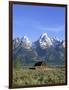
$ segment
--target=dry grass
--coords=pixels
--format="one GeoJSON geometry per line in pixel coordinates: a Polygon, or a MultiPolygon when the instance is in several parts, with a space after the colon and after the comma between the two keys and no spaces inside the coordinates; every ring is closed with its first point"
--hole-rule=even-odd
{"type": "Polygon", "coordinates": [[[16,70],[16,68],[13,72],[13,85],[14,87],[19,86],[23,86],[32,85],[36,85],[49,84],[56,84],[60,83],[58,84],[65,83],[65,70],[60,68],[48,68],[38,69],[40,68],[34,70],[28,69],[22,69],[16,70]]]}

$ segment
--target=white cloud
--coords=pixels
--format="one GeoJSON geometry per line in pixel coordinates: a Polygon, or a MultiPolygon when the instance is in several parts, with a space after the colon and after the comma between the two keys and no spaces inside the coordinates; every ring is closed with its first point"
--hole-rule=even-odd
{"type": "Polygon", "coordinates": [[[51,27],[47,27],[39,25],[41,26],[37,27],[41,30],[45,31],[58,32],[64,32],[65,27],[63,26],[51,27]]]}

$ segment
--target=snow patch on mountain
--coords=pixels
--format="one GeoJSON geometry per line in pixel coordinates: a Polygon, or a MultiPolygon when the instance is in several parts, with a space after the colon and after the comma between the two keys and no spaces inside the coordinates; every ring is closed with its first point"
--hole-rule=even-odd
{"type": "Polygon", "coordinates": [[[18,37],[14,39],[13,42],[13,49],[16,48],[20,45],[20,41],[19,37],[18,37]]]}
{"type": "Polygon", "coordinates": [[[26,49],[37,48],[35,47],[39,46],[43,49],[46,49],[50,47],[57,48],[57,47],[62,48],[63,47],[64,48],[65,47],[65,43],[64,40],[60,40],[55,37],[53,38],[48,38],[50,37],[46,34],[48,33],[43,33],[37,41],[33,42],[31,42],[29,38],[27,36],[23,36],[20,40],[20,38],[15,38],[13,41],[13,49],[18,47],[22,47],[26,49]]]}
{"type": "Polygon", "coordinates": [[[52,44],[51,40],[48,36],[47,33],[45,33],[41,35],[39,41],[40,47],[43,49],[45,49],[51,46],[52,44]]]}
{"type": "Polygon", "coordinates": [[[32,43],[27,36],[23,36],[25,37],[22,37],[21,42],[22,46],[27,49],[30,49],[32,47],[32,43]]]}

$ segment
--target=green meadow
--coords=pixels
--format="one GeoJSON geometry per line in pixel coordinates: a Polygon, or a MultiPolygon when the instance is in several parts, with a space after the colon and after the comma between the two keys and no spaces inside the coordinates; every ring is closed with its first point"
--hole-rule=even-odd
{"type": "Polygon", "coordinates": [[[44,85],[47,84],[45,85],[54,84],[61,84],[65,83],[65,69],[60,67],[61,68],[53,68],[49,67],[51,68],[47,67],[45,67],[41,69],[39,68],[33,70],[33,69],[26,68],[25,70],[25,68],[13,69],[13,87],[23,86],[34,85],[44,85]]]}

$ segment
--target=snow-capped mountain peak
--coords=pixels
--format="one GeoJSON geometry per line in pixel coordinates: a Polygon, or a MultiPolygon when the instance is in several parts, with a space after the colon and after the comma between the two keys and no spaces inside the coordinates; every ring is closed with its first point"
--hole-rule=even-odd
{"type": "Polygon", "coordinates": [[[19,40],[18,36],[15,40],[16,44],[17,42],[18,44],[19,40]]]}
{"type": "Polygon", "coordinates": [[[62,47],[62,40],[57,39],[59,38],[53,37],[55,38],[51,38],[53,48],[54,47],[62,47]]]}
{"type": "Polygon", "coordinates": [[[65,47],[65,43],[64,40],[57,39],[56,37],[52,38],[48,38],[50,37],[46,34],[48,33],[43,33],[40,37],[36,42],[37,43],[33,42],[33,44],[27,36],[23,36],[20,40],[20,38],[15,38],[13,41],[13,48],[22,47],[26,49],[30,49],[34,47],[37,48],[35,47],[39,46],[43,49],[46,49],[50,47],[56,48],[59,47],[60,48],[65,47]]]}
{"type": "Polygon", "coordinates": [[[25,37],[22,37],[21,42],[22,46],[27,49],[30,49],[32,47],[32,43],[27,36],[23,36],[25,37]]]}
{"type": "Polygon", "coordinates": [[[45,37],[43,36],[48,37],[47,33],[43,33],[41,36],[41,38],[45,37]]]}
{"type": "Polygon", "coordinates": [[[13,49],[16,48],[20,45],[20,41],[19,37],[18,37],[14,39],[13,42],[13,49]]]}
{"type": "Polygon", "coordinates": [[[21,39],[22,42],[26,42],[24,41],[28,42],[29,40],[30,39],[26,36],[23,36],[21,39]]]}
{"type": "Polygon", "coordinates": [[[52,44],[51,40],[48,36],[47,33],[43,33],[40,37],[39,42],[41,48],[44,49],[50,47],[52,44]]]}

